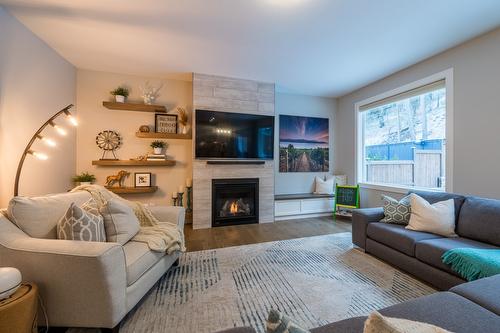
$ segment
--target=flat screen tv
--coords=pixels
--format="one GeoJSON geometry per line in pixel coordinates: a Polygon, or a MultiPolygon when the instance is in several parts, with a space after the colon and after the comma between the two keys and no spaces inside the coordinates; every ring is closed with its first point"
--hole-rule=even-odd
{"type": "Polygon", "coordinates": [[[227,112],[200,110],[196,110],[195,119],[196,132],[195,145],[195,157],[201,159],[273,159],[274,151],[274,116],[257,115],[227,112]]]}

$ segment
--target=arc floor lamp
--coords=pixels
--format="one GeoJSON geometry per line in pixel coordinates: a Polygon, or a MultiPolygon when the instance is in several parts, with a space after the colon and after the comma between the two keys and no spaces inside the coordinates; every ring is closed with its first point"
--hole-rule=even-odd
{"type": "Polygon", "coordinates": [[[43,130],[49,125],[53,127],[59,134],[63,136],[67,134],[66,130],[60,126],[55,123],[56,118],[64,114],[66,118],[73,126],[77,126],[78,124],[77,120],[72,115],[69,110],[73,107],[72,103],[56,113],[45,122],[35,133],[31,138],[23,152],[17,168],[16,176],[14,186],[14,196],[18,196],[19,184],[20,177],[23,165],[27,155],[31,155],[41,160],[45,160],[49,158],[46,154],[32,150],[32,146],[36,140],[40,140],[48,146],[52,147],[56,146],[56,142],[52,139],[42,135],[43,130]]]}

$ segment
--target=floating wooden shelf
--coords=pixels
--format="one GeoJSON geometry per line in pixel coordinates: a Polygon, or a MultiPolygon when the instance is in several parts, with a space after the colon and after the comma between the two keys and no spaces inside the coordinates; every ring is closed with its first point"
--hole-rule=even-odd
{"type": "Polygon", "coordinates": [[[173,166],[176,164],[175,160],[154,161],[140,160],[93,160],[91,165],[104,166],[173,166]]]}
{"type": "Polygon", "coordinates": [[[165,107],[166,106],[158,105],[151,105],[135,103],[123,103],[104,101],[103,106],[109,109],[116,110],[132,111],[149,112],[153,112],[164,113],[167,111],[165,107]]]}
{"type": "Polygon", "coordinates": [[[114,193],[119,194],[134,194],[149,193],[153,193],[157,191],[158,190],[158,186],[152,186],[150,187],[107,187],[107,189],[114,193]]]}
{"type": "Polygon", "coordinates": [[[176,134],[166,133],[146,132],[136,132],[136,137],[142,138],[167,139],[181,139],[188,140],[192,139],[192,137],[191,132],[187,134],[176,134]]]}

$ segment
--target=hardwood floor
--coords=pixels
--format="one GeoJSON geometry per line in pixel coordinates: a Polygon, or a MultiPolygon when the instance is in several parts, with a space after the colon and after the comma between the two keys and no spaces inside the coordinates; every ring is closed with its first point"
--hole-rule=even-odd
{"type": "Polygon", "coordinates": [[[305,237],[345,232],[351,232],[351,222],[344,220],[335,220],[331,217],[318,217],[313,218],[279,221],[272,223],[232,226],[193,230],[191,224],[186,225],[184,231],[185,231],[186,247],[188,252],[234,246],[305,237]]]}

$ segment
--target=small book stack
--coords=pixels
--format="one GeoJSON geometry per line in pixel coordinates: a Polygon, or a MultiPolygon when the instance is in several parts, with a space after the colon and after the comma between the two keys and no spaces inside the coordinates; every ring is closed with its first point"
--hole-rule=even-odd
{"type": "Polygon", "coordinates": [[[148,154],[147,157],[147,161],[165,161],[167,158],[168,157],[164,154],[148,154]]]}

